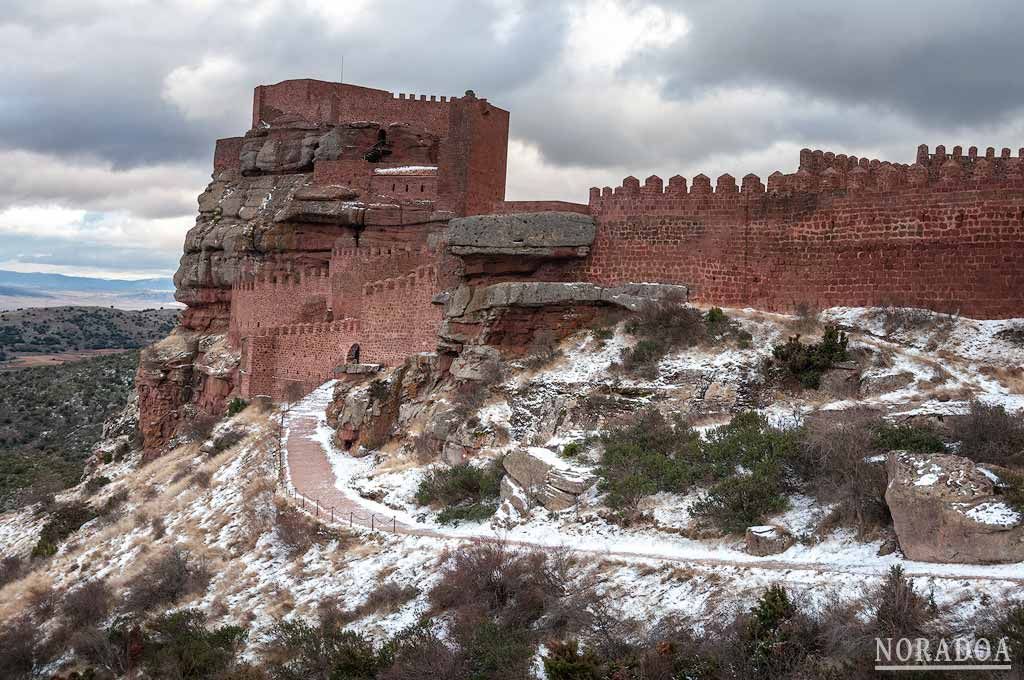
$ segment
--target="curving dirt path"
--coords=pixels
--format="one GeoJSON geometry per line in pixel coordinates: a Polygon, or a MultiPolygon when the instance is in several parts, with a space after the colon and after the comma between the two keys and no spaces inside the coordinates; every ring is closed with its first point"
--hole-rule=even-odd
{"type": "MultiPolygon", "coordinates": [[[[372,502],[359,496],[354,489],[339,489],[334,469],[329,460],[325,412],[333,391],[328,383],[310,394],[287,413],[285,419],[284,462],[287,494],[296,506],[326,523],[338,526],[377,530],[400,535],[426,537],[456,541],[499,541],[512,545],[545,549],[568,547],[575,552],[597,557],[670,562],[678,564],[787,572],[807,572],[879,576],[889,568],[889,562],[836,563],[783,560],[750,556],[739,559],[673,553],[670,546],[652,543],[649,550],[629,550],[573,544],[571,535],[562,543],[507,539],[493,529],[474,534],[420,526],[383,511],[372,502]]],[[[985,579],[1024,584],[1024,565],[937,565],[904,561],[903,566],[908,576],[953,580],[985,579]]]]}

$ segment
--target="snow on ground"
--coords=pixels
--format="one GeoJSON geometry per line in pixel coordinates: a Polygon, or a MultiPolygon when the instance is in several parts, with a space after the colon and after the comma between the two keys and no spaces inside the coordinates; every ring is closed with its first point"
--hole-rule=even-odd
{"type": "MultiPolygon", "coordinates": [[[[47,564],[46,572],[58,587],[72,586],[86,577],[103,575],[121,584],[145,567],[148,557],[167,545],[179,545],[204,557],[215,575],[207,591],[178,605],[203,608],[215,623],[245,622],[254,630],[246,654],[252,659],[275,621],[283,617],[314,616],[319,603],[336,598],[344,610],[358,607],[383,582],[414,586],[420,593],[393,611],[372,612],[348,625],[381,639],[414,623],[427,610],[427,593],[440,576],[445,552],[465,549],[467,539],[483,538],[543,549],[569,548],[577,552],[575,580],[592,582],[621,616],[649,624],[673,614],[693,623],[750,606],[768,584],[783,581],[791,591],[825,604],[836,593],[848,598],[876,584],[889,567],[900,563],[922,591],[933,592],[937,602],[967,611],[1020,590],[1021,565],[964,565],[919,563],[877,554],[880,541],[861,542],[846,530],[833,531],[818,542],[811,534],[828,509],[801,495],[790,498],[790,508],[767,522],[788,528],[801,540],[780,555],[759,558],[745,553],[737,539],[697,540],[683,536],[690,523],[688,508],[701,494],[659,494],[644,501],[654,525],[631,530],[605,521],[597,510],[598,491],[584,495],[581,507],[556,514],[540,508],[514,527],[469,522],[456,527],[442,527],[412,497],[427,468],[372,455],[357,460],[334,447],[323,413],[334,387],[330,382],[292,409],[290,416],[316,416],[319,424],[311,438],[328,454],[337,487],[365,508],[444,535],[411,536],[341,530],[336,538],[292,556],[272,525],[276,466],[273,422],[250,422],[251,435],[229,451],[211,458],[186,447],[139,468],[136,460],[103,469],[114,481],[103,494],[125,487],[131,492],[121,516],[88,525],[47,564]],[[208,488],[193,482],[189,475],[203,468],[211,473],[208,488]],[[162,518],[166,534],[157,537],[152,518],[162,518]]],[[[997,333],[1022,326],[1020,321],[987,322],[958,319],[935,351],[927,341],[910,337],[888,338],[869,310],[827,310],[822,317],[868,329],[852,341],[892,353],[892,364],[878,368],[875,378],[906,371],[914,376],[913,384],[867,399],[903,413],[965,408],[965,399],[940,401],[927,393],[938,374],[951,387],[970,389],[993,402],[1024,406],[1020,393],[979,366],[1024,364],[1024,351],[997,333]]],[[[609,381],[609,366],[632,340],[619,330],[606,342],[583,334],[566,342],[563,359],[541,370],[519,372],[506,387],[526,388],[537,402],[565,393],[578,393],[609,381]]],[[[772,344],[784,336],[779,316],[742,311],[736,315],[754,338],[751,349],[717,353],[697,348],[667,357],[655,381],[632,381],[633,388],[671,388],[671,375],[690,370],[708,371],[723,383],[746,379],[772,344]]],[[[27,555],[44,519],[24,509],[0,514],[0,554],[27,555]]],[[[512,429],[513,407],[499,399],[481,410],[481,423],[512,429]]],[[[763,410],[773,421],[796,421],[812,406],[793,399],[763,410]]],[[[30,583],[23,579],[0,589],[0,618],[25,595],[30,583]]],[[[557,431],[547,444],[553,450],[594,433],[571,429],[557,431]]],[[[994,525],[1006,521],[1005,508],[981,506],[969,510],[994,525]]]]}
{"type": "MultiPolygon", "coordinates": [[[[319,437],[332,462],[338,488],[353,495],[367,509],[397,517],[399,521],[461,539],[480,538],[548,548],[569,548],[597,563],[623,563],[603,573],[609,590],[622,598],[623,607],[647,619],[652,606],[661,613],[707,613],[709,604],[724,591],[756,594],[773,579],[817,592],[835,590],[847,594],[874,583],[892,566],[900,563],[908,574],[925,581],[940,601],[962,602],[962,588],[993,594],[1013,587],[1009,580],[1021,578],[1021,565],[943,565],[905,561],[897,555],[877,556],[881,541],[859,542],[850,531],[838,530],[816,539],[813,531],[830,510],[806,496],[793,496],[788,510],[768,521],[785,527],[802,540],[779,555],[758,557],[747,554],[738,539],[697,540],[683,536],[690,523],[688,508],[700,495],[700,489],[685,495],[663,493],[646,499],[643,508],[654,518],[654,525],[630,530],[602,519],[596,489],[585,495],[579,507],[557,514],[540,508],[511,526],[508,521],[442,526],[412,498],[426,468],[414,465],[379,470],[373,456],[355,460],[332,446],[328,429],[319,437]],[[652,575],[680,569],[700,574],[683,580],[652,575]]],[[[824,312],[823,318],[865,328],[867,333],[851,332],[851,344],[890,354],[889,364],[868,370],[872,378],[908,373],[908,383],[866,398],[809,403],[797,400],[777,402],[763,412],[776,423],[796,423],[813,408],[841,408],[869,405],[906,413],[913,409],[931,413],[949,403],[930,398],[929,391],[939,384],[951,389],[966,390],[998,403],[1012,404],[1022,397],[997,380],[980,376],[976,362],[1023,354],[995,336],[1002,329],[1015,327],[1016,322],[985,322],[957,319],[945,342],[963,354],[937,356],[938,350],[909,338],[885,339],[870,310],[837,309],[824,312]],[[968,339],[977,328],[987,340],[968,339]]],[[[605,341],[584,332],[564,342],[561,357],[543,369],[518,371],[502,386],[527,400],[517,408],[539,408],[554,395],[579,394],[608,382],[646,389],[671,388],[673,377],[683,371],[703,371],[728,384],[750,379],[773,343],[785,337],[776,315],[733,316],[756,338],[749,349],[691,348],[665,358],[653,380],[611,376],[610,367],[633,340],[619,328],[605,341]]],[[[482,410],[480,420],[504,426],[512,420],[512,407],[502,400],[482,410]]],[[[595,433],[569,429],[553,435],[545,445],[554,450],[595,433]]],[[[1006,519],[998,507],[974,510],[996,524],[1006,519]]],[[[508,447],[530,444],[533,432],[526,427],[508,447]]],[[[968,403],[963,398],[953,407],[962,411],[968,403]]]]}

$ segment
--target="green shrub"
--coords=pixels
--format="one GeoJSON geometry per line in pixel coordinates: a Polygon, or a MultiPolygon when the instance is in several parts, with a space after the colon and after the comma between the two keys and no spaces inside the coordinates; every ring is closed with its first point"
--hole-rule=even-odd
{"type": "Polygon", "coordinates": [[[692,505],[689,514],[699,519],[704,520],[726,533],[743,533],[747,527],[759,523],[765,516],[785,510],[788,505],[787,497],[782,494],[779,484],[780,471],[776,467],[769,465],[756,466],[749,476],[736,476],[727,478],[714,484],[709,490],[707,495],[692,505]]]}
{"type": "Polygon", "coordinates": [[[544,658],[543,662],[545,673],[549,680],[598,680],[602,677],[598,660],[592,652],[580,653],[578,641],[573,638],[563,642],[555,641],[547,643],[548,653],[544,658]]]}
{"type": "Polygon", "coordinates": [[[625,371],[648,377],[654,377],[659,362],[669,352],[702,344],[717,344],[732,339],[741,347],[749,347],[751,336],[730,319],[721,308],[713,308],[704,314],[686,304],[685,296],[670,296],[645,303],[631,320],[626,323],[625,330],[640,339],[633,348],[624,350],[621,359],[621,366],[625,371]]]}
{"type": "Polygon", "coordinates": [[[775,361],[780,364],[806,388],[818,388],[822,374],[837,363],[846,360],[848,340],[847,335],[832,324],[825,328],[821,342],[806,345],[800,341],[800,335],[792,336],[783,344],[773,347],[773,356],[775,361]]]}
{"type": "Polygon", "coordinates": [[[111,481],[108,477],[101,475],[91,478],[85,483],[84,488],[85,492],[89,495],[95,494],[98,490],[111,483],[111,481]]]}
{"type": "Polygon", "coordinates": [[[796,456],[798,443],[797,432],[772,427],[763,416],[753,412],[737,414],[731,422],[711,431],[699,447],[700,457],[694,464],[694,477],[711,485],[706,496],[691,507],[692,515],[725,532],[740,533],[752,524],[756,524],[767,515],[782,511],[787,507],[786,490],[786,474],[791,461],[796,456]]]}
{"type": "Polygon", "coordinates": [[[789,649],[789,632],[787,624],[797,612],[784,587],[778,583],[768,587],[751,610],[744,627],[743,634],[747,654],[756,677],[773,678],[794,662],[789,649]]]}
{"type": "Polygon", "coordinates": [[[601,479],[599,488],[608,493],[607,504],[614,509],[634,513],[640,501],[645,497],[663,491],[683,492],[692,481],[692,459],[699,437],[678,419],[671,423],[655,409],[640,415],[635,423],[603,433],[600,438],[603,448],[598,474],[601,479]]]}
{"type": "Polygon", "coordinates": [[[317,625],[311,625],[300,619],[289,621],[281,621],[273,628],[267,648],[267,667],[273,680],[308,680],[312,678],[325,678],[343,680],[371,680],[391,663],[390,646],[377,649],[370,639],[357,632],[343,630],[337,621],[322,621],[317,625]]]}
{"type": "Polygon", "coordinates": [[[60,543],[83,525],[97,516],[96,511],[87,504],[75,501],[56,506],[51,512],[48,521],[44,524],[37,542],[32,551],[32,557],[48,557],[55,554],[60,543]]]}
{"type": "Polygon", "coordinates": [[[912,580],[906,577],[900,565],[893,565],[880,585],[869,594],[870,624],[879,637],[908,638],[924,637],[928,631],[927,626],[937,615],[935,604],[914,589],[912,580]]]}
{"type": "Polygon", "coordinates": [[[239,626],[228,625],[210,630],[206,626],[206,616],[201,612],[192,608],[160,615],[145,626],[143,663],[149,676],[156,679],[201,678],[221,677],[236,664],[237,658],[247,636],[247,632],[239,626]]]}
{"type": "Polygon", "coordinates": [[[720,307],[713,307],[706,313],[704,318],[709,338],[719,342],[730,339],[734,340],[739,348],[746,349],[750,347],[752,342],[752,337],[750,333],[740,328],[738,324],[730,319],[720,307]]]}
{"type": "Polygon", "coordinates": [[[945,447],[941,438],[932,430],[907,424],[894,424],[882,421],[873,428],[873,445],[880,451],[904,450],[921,453],[939,453],[944,451],[945,447]]]}
{"type": "Polygon", "coordinates": [[[484,466],[474,466],[466,463],[453,466],[433,468],[420,482],[415,497],[416,501],[421,505],[443,505],[444,508],[437,519],[443,523],[456,523],[460,521],[481,521],[492,515],[497,508],[500,489],[500,482],[504,472],[500,458],[495,460],[484,466]]]}
{"type": "Polygon", "coordinates": [[[708,325],[720,325],[725,323],[728,321],[728,317],[722,309],[718,307],[711,307],[705,315],[705,320],[708,325]]]}
{"type": "Polygon", "coordinates": [[[794,430],[785,430],[771,426],[765,417],[755,412],[744,412],[734,416],[730,422],[710,431],[700,447],[699,475],[705,481],[717,481],[736,474],[738,465],[750,471],[766,464],[781,473],[783,468],[796,454],[798,443],[798,433],[794,430]]]}
{"type": "Polygon", "coordinates": [[[580,442],[571,442],[564,445],[561,450],[562,457],[569,458],[575,458],[582,452],[583,448],[580,442]]]}
{"type": "Polygon", "coordinates": [[[527,677],[534,651],[530,635],[523,629],[501,625],[491,621],[483,621],[473,627],[473,631],[463,643],[463,650],[465,654],[469,671],[468,677],[492,680],[516,680],[527,677]]]}
{"type": "Polygon", "coordinates": [[[791,460],[796,457],[798,439],[795,432],[774,428],[761,416],[752,412],[737,414],[730,423],[712,430],[704,440],[677,418],[671,424],[656,409],[644,413],[632,424],[606,432],[601,437],[603,451],[598,471],[600,489],[608,493],[606,504],[616,511],[634,514],[642,498],[662,491],[682,493],[698,481],[710,486],[708,497],[694,506],[694,513],[709,523],[726,531],[741,531],[765,515],[786,508],[786,474],[791,460]]]}
{"type": "Polygon", "coordinates": [[[227,416],[230,417],[236,415],[245,409],[248,405],[247,401],[239,397],[235,397],[228,403],[227,412],[227,416]]]}

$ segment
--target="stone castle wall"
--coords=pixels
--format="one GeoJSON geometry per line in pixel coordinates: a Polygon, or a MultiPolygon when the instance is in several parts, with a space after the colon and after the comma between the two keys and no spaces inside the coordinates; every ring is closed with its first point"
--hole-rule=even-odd
{"type": "Polygon", "coordinates": [[[590,257],[573,271],[576,278],[602,284],[648,281],[689,284],[696,300],[716,304],[788,311],[802,303],[822,308],[835,305],[862,306],[889,303],[963,313],[978,318],[1024,316],[1024,151],[1014,159],[1007,148],[997,159],[992,148],[984,158],[973,149],[965,157],[958,148],[949,156],[940,146],[933,155],[922,148],[914,165],[906,166],[809,151],[803,152],[798,173],[770,176],[767,190],[757,177],[749,174],[738,188],[732,176],[722,175],[712,190],[710,179],[700,174],[688,190],[685,178],[673,177],[666,188],[660,178],[627,178],[619,188],[591,189],[590,209],[599,226],[590,257]]]}
{"type": "Polygon", "coordinates": [[[442,306],[431,303],[434,295],[439,293],[437,266],[424,265],[403,276],[367,283],[363,287],[363,320],[364,329],[361,356],[361,362],[389,365],[400,364],[410,354],[435,350],[437,343],[437,329],[442,317],[442,306]]]}
{"type": "MultiPolygon", "coordinates": [[[[211,265],[193,267],[195,280],[211,270],[223,244],[253,242],[253,253],[238,260],[230,289],[228,341],[242,356],[237,384],[244,397],[263,393],[281,399],[294,384],[308,390],[330,377],[356,343],[363,363],[396,364],[412,353],[434,350],[443,309],[432,300],[465,276],[478,279],[588,282],[610,286],[639,282],[684,284],[699,302],[786,311],[803,304],[818,307],[888,303],[929,308],[987,318],[1024,315],[1024,153],[919,147],[913,164],[891,163],[822,151],[802,150],[796,173],[758,176],[707,178],[626,178],[620,187],[591,188],[588,203],[504,200],[509,113],[468,92],[462,97],[419,96],[316,80],[296,80],[255,88],[252,129],[245,136],[217,140],[213,170],[225,187],[217,204],[201,199],[199,226],[211,234],[208,247],[192,249],[200,255],[210,253],[211,265]],[[597,230],[584,250],[530,257],[494,253],[467,263],[445,254],[443,232],[450,217],[556,211],[590,214],[597,230]],[[392,154],[375,158],[368,152],[386,139],[392,154]],[[218,229],[236,229],[234,241],[217,237],[218,229]]],[[[225,294],[193,285],[197,289],[184,299],[208,303],[208,317],[222,319],[225,294]]],[[[513,240],[506,245],[511,254],[523,246],[513,240]]]]}
{"type": "Polygon", "coordinates": [[[262,330],[277,326],[324,321],[330,304],[331,292],[331,281],[327,267],[292,273],[272,274],[244,278],[233,285],[229,337],[235,345],[242,336],[257,334],[262,330]]]}
{"type": "Polygon", "coordinates": [[[260,394],[280,399],[308,393],[317,386],[334,377],[334,369],[343,363],[351,346],[363,340],[359,320],[349,319],[341,321],[305,324],[290,324],[262,330],[243,339],[241,347],[242,355],[240,389],[242,395],[250,398],[260,394]]]}
{"type": "MultiPolygon", "coordinates": [[[[283,317],[272,317],[240,331],[238,340],[242,353],[240,390],[243,396],[268,395],[278,400],[289,396],[288,386],[297,383],[304,394],[334,376],[335,369],[344,364],[353,345],[359,345],[359,360],[364,363],[394,365],[402,362],[409,354],[433,350],[436,344],[436,330],[441,318],[441,306],[432,304],[432,298],[438,291],[436,266],[423,265],[405,275],[365,283],[351,292],[351,296],[360,298],[361,318],[346,318],[338,321],[279,323],[268,328],[261,325],[283,317]]],[[[291,281],[262,286],[262,292],[272,291],[284,295],[278,299],[284,303],[303,299],[287,296],[303,290],[300,285],[291,281]]],[[[253,285],[255,292],[261,291],[261,283],[253,285]]],[[[328,277],[307,277],[312,281],[328,277]]]]}

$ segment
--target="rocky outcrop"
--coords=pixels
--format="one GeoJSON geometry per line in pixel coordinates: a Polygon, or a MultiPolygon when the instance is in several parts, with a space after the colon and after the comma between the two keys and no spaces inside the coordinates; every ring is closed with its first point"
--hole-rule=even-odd
{"type": "Polygon", "coordinates": [[[889,480],[885,496],[903,553],[910,559],[931,562],[980,563],[1004,563],[1024,561],[1024,516],[1005,502],[997,492],[1000,479],[997,474],[976,465],[969,459],[953,455],[892,452],[887,461],[889,480]]]}
{"type": "Polygon", "coordinates": [[[139,413],[139,426],[143,446],[149,457],[158,455],[163,446],[169,442],[177,431],[179,423],[198,414],[221,415],[227,397],[235,389],[239,354],[229,349],[224,335],[204,335],[179,328],[166,338],[142,351],[136,378],[139,413]]]}
{"type": "Polygon", "coordinates": [[[525,352],[541,330],[553,341],[560,340],[590,323],[598,316],[638,310],[645,301],[670,295],[685,298],[687,291],[685,286],[653,284],[635,284],[613,287],[604,287],[587,283],[572,283],[517,281],[478,286],[462,285],[448,296],[443,320],[439,332],[441,347],[457,352],[465,345],[490,345],[515,353],[525,352]]]}
{"type": "Polygon", "coordinates": [[[595,483],[596,477],[587,470],[567,463],[550,450],[538,447],[516,450],[504,458],[503,466],[507,474],[501,486],[501,498],[511,503],[519,512],[524,513],[533,507],[540,505],[551,511],[561,511],[575,506],[580,496],[595,483]]]}
{"type": "Polygon", "coordinates": [[[758,556],[764,556],[776,554],[783,552],[793,545],[795,540],[791,533],[783,527],[771,525],[748,527],[745,533],[745,550],[750,554],[758,556]]]}
{"type": "Polygon", "coordinates": [[[585,257],[588,253],[595,237],[596,227],[593,218],[588,215],[566,212],[542,212],[505,215],[481,215],[455,219],[449,224],[448,241],[450,251],[460,257],[485,256],[519,256],[548,258],[585,257]]]}

